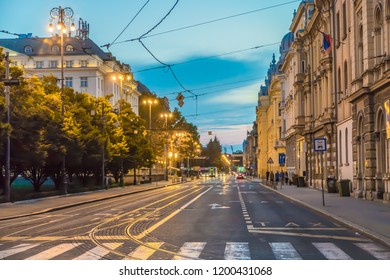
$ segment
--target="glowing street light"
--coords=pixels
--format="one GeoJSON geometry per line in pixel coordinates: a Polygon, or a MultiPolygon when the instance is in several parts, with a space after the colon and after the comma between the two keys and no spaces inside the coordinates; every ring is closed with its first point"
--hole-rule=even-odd
{"type": "MultiPolygon", "coordinates": [[[[69,7],[62,8],[61,6],[51,9],[50,13],[51,21],[50,19],[49,30],[52,33],[54,29],[53,22],[55,23],[60,33],[60,40],[61,62],[61,111],[62,121],[64,121],[65,100],[64,93],[64,36],[69,30],[69,37],[71,36],[71,32],[77,30],[73,22],[73,17],[74,13],[72,9],[69,7]]],[[[66,169],[66,165],[65,161],[66,155],[64,155],[62,165],[63,183],[64,193],[66,194],[68,190],[67,189],[66,169]]]]}

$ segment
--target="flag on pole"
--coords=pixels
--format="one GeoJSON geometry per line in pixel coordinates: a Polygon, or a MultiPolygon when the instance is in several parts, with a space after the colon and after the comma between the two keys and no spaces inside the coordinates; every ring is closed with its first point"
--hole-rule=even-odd
{"type": "Polygon", "coordinates": [[[332,39],[330,35],[323,32],[321,32],[323,36],[323,47],[326,52],[331,49],[332,41],[332,39]]]}

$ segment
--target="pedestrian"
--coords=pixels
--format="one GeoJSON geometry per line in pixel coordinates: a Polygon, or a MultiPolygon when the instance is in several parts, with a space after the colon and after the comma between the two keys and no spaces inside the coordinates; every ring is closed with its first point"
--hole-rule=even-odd
{"type": "Polygon", "coordinates": [[[274,174],[272,170],[269,175],[271,187],[273,187],[274,178],[274,174]]]}
{"type": "Polygon", "coordinates": [[[275,174],[275,188],[277,189],[279,184],[280,176],[280,174],[278,170],[277,170],[275,174]]]}
{"type": "Polygon", "coordinates": [[[289,178],[288,173],[286,170],[285,177],[285,184],[288,185],[289,178]]]}
{"type": "Polygon", "coordinates": [[[284,185],[285,175],[284,171],[282,169],[281,171],[280,176],[281,186],[281,190],[283,186],[284,185]]]}
{"type": "Polygon", "coordinates": [[[266,180],[268,183],[269,179],[270,173],[268,169],[266,172],[266,180]]]}

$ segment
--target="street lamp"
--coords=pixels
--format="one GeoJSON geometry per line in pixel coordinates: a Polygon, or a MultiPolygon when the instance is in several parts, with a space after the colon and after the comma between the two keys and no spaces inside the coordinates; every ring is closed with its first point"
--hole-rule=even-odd
{"type": "MultiPolygon", "coordinates": [[[[153,104],[157,104],[159,102],[155,99],[148,99],[143,101],[143,104],[148,104],[149,106],[149,143],[151,146],[151,131],[152,127],[151,122],[151,107],[153,104]]],[[[150,163],[149,174],[149,180],[151,183],[152,179],[152,166],[150,163]]]]}
{"type": "MultiPolygon", "coordinates": [[[[133,77],[131,73],[130,73],[123,75],[121,74],[117,76],[113,75],[115,76],[112,77],[113,81],[119,80],[120,84],[120,88],[119,107],[119,114],[120,124],[122,127],[122,113],[123,93],[123,82],[124,80],[128,81],[132,81],[133,79],[133,77]]],[[[123,162],[123,158],[121,158],[120,167],[120,186],[123,187],[124,185],[124,173],[123,162]]]]}
{"type": "MultiPolygon", "coordinates": [[[[165,137],[164,148],[165,167],[165,174],[164,178],[167,182],[168,178],[168,174],[167,157],[167,138],[169,137],[165,137]]],[[[168,117],[172,117],[172,114],[170,113],[166,113],[159,115],[163,118],[165,118],[165,129],[167,129],[167,121],[168,117]]]]}
{"type": "Polygon", "coordinates": [[[123,94],[123,82],[124,80],[129,82],[133,80],[133,77],[131,73],[127,73],[129,74],[123,74],[125,75],[119,74],[121,75],[115,76],[115,75],[112,77],[113,81],[119,80],[120,84],[120,90],[119,105],[119,109],[120,113],[122,112],[122,108],[123,94]]]}
{"type": "MultiPolygon", "coordinates": [[[[61,6],[51,9],[50,13],[51,21],[50,19],[49,30],[52,33],[54,29],[53,25],[53,21],[57,25],[57,29],[60,33],[60,41],[61,63],[61,111],[62,121],[64,124],[64,112],[65,108],[64,85],[64,34],[69,32],[69,37],[71,36],[71,32],[76,30],[75,26],[73,22],[73,17],[74,13],[72,9],[69,7],[62,8],[61,6]]],[[[62,165],[63,183],[64,192],[66,195],[67,191],[66,167],[65,161],[66,155],[64,153],[62,165]]]]}

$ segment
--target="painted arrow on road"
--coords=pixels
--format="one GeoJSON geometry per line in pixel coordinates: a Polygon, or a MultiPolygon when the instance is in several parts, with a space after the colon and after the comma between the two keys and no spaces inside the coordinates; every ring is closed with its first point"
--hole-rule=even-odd
{"type": "Polygon", "coordinates": [[[218,209],[227,209],[231,207],[226,206],[222,206],[218,204],[215,203],[213,204],[208,205],[211,207],[211,210],[218,209]]]}

